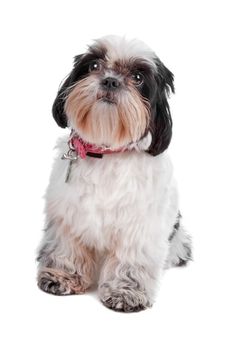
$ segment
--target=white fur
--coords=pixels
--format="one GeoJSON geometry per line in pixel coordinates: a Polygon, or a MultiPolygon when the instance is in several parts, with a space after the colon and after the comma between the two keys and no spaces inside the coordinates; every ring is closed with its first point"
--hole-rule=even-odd
{"type": "Polygon", "coordinates": [[[113,62],[117,59],[125,59],[127,60],[131,58],[140,57],[148,61],[153,67],[156,71],[156,65],[154,59],[156,57],[154,53],[149,46],[148,46],[143,42],[137,39],[127,39],[126,37],[122,37],[114,35],[108,35],[94,41],[95,42],[106,47],[107,49],[107,57],[109,62],[113,62]]]}
{"type": "MultiPolygon", "coordinates": [[[[73,164],[69,182],[65,183],[68,161],[61,159],[61,155],[67,151],[67,137],[58,142],[58,156],[55,161],[46,195],[46,210],[48,223],[61,217],[72,234],[72,240],[78,237],[87,247],[94,248],[103,256],[114,253],[122,265],[138,266],[145,267],[148,272],[148,281],[145,281],[146,294],[150,305],[152,304],[159,278],[166,261],[169,247],[168,239],[173,229],[178,210],[178,203],[176,185],[173,176],[172,165],[168,156],[164,153],[155,158],[144,152],[134,151],[110,155],[104,155],[102,159],[88,157],[84,160],[80,159],[73,164]],[[51,207],[53,213],[51,217],[51,207]]],[[[58,232],[45,233],[43,244],[47,241],[57,240],[58,232]]],[[[63,245],[62,256],[69,255],[69,244],[63,245]]],[[[99,284],[104,283],[107,272],[103,268],[99,284]]]]}

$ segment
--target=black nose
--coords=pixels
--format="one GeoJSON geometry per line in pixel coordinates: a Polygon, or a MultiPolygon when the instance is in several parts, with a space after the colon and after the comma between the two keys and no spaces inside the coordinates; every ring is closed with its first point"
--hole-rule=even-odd
{"type": "Polygon", "coordinates": [[[102,87],[107,90],[115,90],[120,87],[120,83],[116,78],[108,77],[104,79],[103,79],[101,83],[102,87]]]}

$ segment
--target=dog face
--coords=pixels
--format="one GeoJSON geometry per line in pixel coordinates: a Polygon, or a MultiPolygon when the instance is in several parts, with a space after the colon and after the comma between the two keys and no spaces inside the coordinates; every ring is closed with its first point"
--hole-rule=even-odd
{"type": "Polygon", "coordinates": [[[172,131],[172,122],[167,98],[170,91],[174,92],[173,75],[163,64],[155,54],[142,42],[135,40],[128,41],[124,38],[109,36],[95,41],[94,45],[90,46],[86,53],[75,57],[73,69],[60,88],[53,106],[53,115],[59,126],[64,127],[71,126],[85,141],[99,145],[103,145],[115,148],[138,142],[143,138],[150,134],[150,144],[147,149],[150,154],[156,155],[164,151],[170,143],[172,131]]]}

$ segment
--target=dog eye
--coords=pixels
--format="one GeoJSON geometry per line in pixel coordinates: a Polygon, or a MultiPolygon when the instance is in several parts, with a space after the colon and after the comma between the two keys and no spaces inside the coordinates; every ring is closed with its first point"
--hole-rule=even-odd
{"type": "Polygon", "coordinates": [[[142,84],[144,79],[143,80],[143,75],[141,73],[137,72],[135,72],[132,76],[132,80],[134,81],[135,85],[136,85],[138,86],[142,84]]]}
{"type": "Polygon", "coordinates": [[[100,68],[100,62],[96,60],[94,61],[92,61],[89,66],[89,70],[90,72],[94,71],[98,71],[100,68]]]}

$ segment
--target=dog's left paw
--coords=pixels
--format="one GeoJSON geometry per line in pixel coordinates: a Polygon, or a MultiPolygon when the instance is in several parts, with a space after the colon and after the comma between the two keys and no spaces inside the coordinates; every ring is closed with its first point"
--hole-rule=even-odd
{"type": "Polygon", "coordinates": [[[128,312],[137,312],[145,309],[152,306],[147,297],[145,292],[138,289],[134,289],[129,287],[130,286],[122,287],[119,289],[111,289],[111,283],[103,283],[99,288],[100,299],[105,306],[115,311],[128,312]]]}
{"type": "Polygon", "coordinates": [[[170,240],[170,248],[166,263],[166,268],[172,267],[175,266],[185,266],[191,259],[192,261],[192,244],[191,237],[187,234],[182,225],[179,224],[178,229],[175,229],[170,237],[169,242],[170,240]]]}

